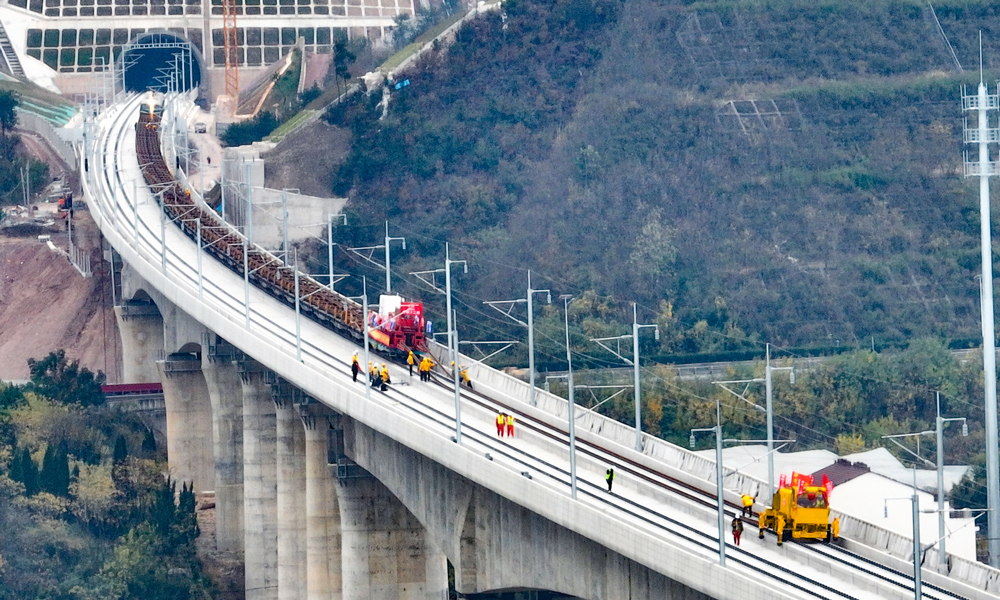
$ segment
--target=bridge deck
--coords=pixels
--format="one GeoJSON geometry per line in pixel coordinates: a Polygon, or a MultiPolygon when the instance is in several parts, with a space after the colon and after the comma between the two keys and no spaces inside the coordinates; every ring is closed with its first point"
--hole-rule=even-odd
{"type": "MultiPolygon", "coordinates": [[[[297,345],[295,312],[260,290],[244,288],[243,278],[204,254],[199,264],[197,248],[173,223],[162,223],[162,213],[142,181],[134,153],[134,128],[142,99],[134,96],[101,115],[96,148],[85,182],[91,208],[104,234],[124,259],[167,299],[250,356],[328,406],[363,423],[502,496],[689,587],[716,598],[912,598],[912,573],[893,574],[851,555],[829,548],[792,544],[776,547],[772,535],[758,542],[754,528],[747,528],[740,549],[728,544],[727,568],[718,567],[716,515],[713,504],[686,497],[668,481],[672,466],[621,465],[621,457],[637,454],[612,442],[578,452],[579,493],[576,502],[569,497],[568,452],[565,424],[554,434],[550,420],[522,420],[513,439],[496,439],[495,411],[513,402],[499,390],[489,390],[495,401],[463,391],[462,446],[454,444],[454,392],[449,381],[431,385],[410,379],[401,368],[393,368],[394,385],[386,394],[372,390],[370,402],[361,383],[352,384],[348,361],[358,345],[307,319],[300,321],[301,345],[297,345]],[[613,495],[604,491],[603,473],[610,463],[619,471],[613,495]],[[249,317],[244,299],[249,296],[249,317]]],[[[926,587],[926,598],[963,597],[926,587]]]]}

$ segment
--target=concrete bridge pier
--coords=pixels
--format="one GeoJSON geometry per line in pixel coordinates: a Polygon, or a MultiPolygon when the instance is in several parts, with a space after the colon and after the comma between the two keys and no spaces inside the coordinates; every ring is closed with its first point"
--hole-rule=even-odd
{"type": "Polygon", "coordinates": [[[270,380],[275,376],[250,358],[246,358],[239,363],[243,395],[244,521],[245,532],[244,545],[246,593],[247,600],[277,600],[278,595],[276,433],[276,414],[270,391],[270,380]]]}
{"type": "Polygon", "coordinates": [[[177,481],[194,485],[194,491],[200,492],[213,490],[215,485],[215,470],[213,456],[212,414],[208,388],[201,371],[201,362],[194,354],[171,354],[164,360],[155,362],[162,384],[166,411],[168,460],[173,476],[177,481]]]}
{"type": "Polygon", "coordinates": [[[307,544],[307,600],[339,600],[343,599],[342,584],[340,514],[329,466],[328,449],[330,438],[330,427],[328,419],[333,413],[319,404],[312,403],[306,406],[300,406],[300,414],[305,433],[307,544]]]}
{"type": "Polygon", "coordinates": [[[342,528],[343,582],[345,600],[413,600],[420,599],[446,600],[448,593],[447,560],[444,554],[433,545],[423,527],[389,490],[370,475],[336,479],[338,503],[340,508],[342,528]]]}
{"type": "Polygon", "coordinates": [[[310,401],[303,393],[283,379],[278,378],[271,388],[276,414],[277,456],[277,530],[278,600],[307,600],[307,565],[306,464],[305,431],[298,414],[297,406],[310,401]]]}
{"type": "MultiPolygon", "coordinates": [[[[442,549],[454,565],[456,590],[464,594],[525,590],[545,590],[588,600],[708,600],[709,596],[684,585],[672,577],[690,577],[694,572],[712,577],[714,566],[698,557],[684,556],[662,573],[628,558],[532,511],[512,499],[530,494],[533,484],[526,478],[504,496],[471,482],[440,464],[404,446],[393,439],[354,420],[344,418],[345,453],[368,471],[424,525],[435,546],[442,549]]],[[[487,459],[469,456],[470,462],[487,459]]],[[[599,527],[597,520],[584,525],[599,527]]]]}
{"type": "Polygon", "coordinates": [[[161,381],[155,362],[162,357],[164,348],[163,319],[156,305],[149,302],[135,301],[127,301],[114,309],[122,344],[123,366],[122,376],[125,383],[155,383],[161,381]]]}
{"type": "Polygon", "coordinates": [[[242,552],[244,547],[243,440],[243,399],[240,375],[233,361],[237,355],[237,350],[213,333],[207,333],[203,349],[201,369],[206,381],[212,408],[212,427],[214,443],[216,523],[216,547],[219,551],[242,552]]]}

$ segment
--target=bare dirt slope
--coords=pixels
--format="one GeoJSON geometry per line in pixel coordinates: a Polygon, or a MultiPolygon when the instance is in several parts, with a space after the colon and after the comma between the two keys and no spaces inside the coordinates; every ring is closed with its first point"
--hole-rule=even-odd
{"type": "MultiPolygon", "coordinates": [[[[80,360],[80,365],[94,371],[105,371],[110,382],[117,382],[120,345],[113,311],[111,307],[111,284],[106,263],[101,261],[99,234],[86,211],[76,211],[77,234],[74,239],[79,246],[90,250],[94,277],[85,279],[72,265],[64,254],[54,252],[35,237],[0,237],[0,380],[19,380],[28,378],[27,358],[43,358],[51,351],[62,348],[70,359],[80,360]]],[[[52,234],[53,243],[59,248],[66,249],[67,239],[64,231],[52,234]]]]}
{"type": "Polygon", "coordinates": [[[303,194],[326,198],[332,196],[333,173],[344,160],[350,146],[351,134],[349,130],[330,126],[321,119],[312,124],[304,127],[285,138],[276,148],[264,156],[266,162],[265,171],[266,185],[273,189],[298,188],[303,194]]]}

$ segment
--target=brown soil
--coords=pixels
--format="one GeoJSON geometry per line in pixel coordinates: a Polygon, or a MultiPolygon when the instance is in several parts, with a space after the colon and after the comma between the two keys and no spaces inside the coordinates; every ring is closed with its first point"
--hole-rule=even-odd
{"type": "Polygon", "coordinates": [[[351,135],[349,130],[331,126],[321,119],[304,127],[285,138],[275,149],[265,155],[265,185],[273,189],[298,188],[302,194],[325,198],[332,197],[333,175],[338,167],[344,160],[350,146],[351,135]]]}
{"type": "MultiPolygon", "coordinates": [[[[71,265],[65,254],[55,252],[35,237],[0,237],[0,380],[23,380],[29,377],[27,358],[40,358],[57,349],[64,349],[69,359],[78,360],[83,368],[106,373],[110,382],[118,382],[120,345],[111,299],[111,282],[107,263],[102,261],[99,232],[86,210],[76,210],[74,221],[76,229],[73,242],[90,253],[93,277],[85,278],[71,265]]],[[[58,230],[51,233],[53,244],[64,251],[68,248],[65,226],[60,219],[58,230]]]]}
{"type": "Polygon", "coordinates": [[[215,527],[215,515],[214,500],[201,500],[197,516],[200,534],[195,543],[198,555],[202,562],[206,573],[215,584],[216,590],[212,600],[243,600],[245,596],[245,574],[242,556],[234,552],[220,552],[216,550],[215,527]]]}

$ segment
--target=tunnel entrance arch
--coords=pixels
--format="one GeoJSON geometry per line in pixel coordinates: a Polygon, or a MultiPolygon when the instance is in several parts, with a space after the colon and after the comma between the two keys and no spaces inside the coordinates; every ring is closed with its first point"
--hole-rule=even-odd
{"type": "Polygon", "coordinates": [[[163,31],[143,34],[124,47],[119,61],[123,76],[125,90],[141,92],[149,90],[165,93],[168,89],[184,91],[198,88],[202,83],[204,62],[197,47],[179,35],[163,31]]]}

